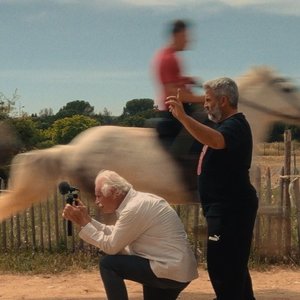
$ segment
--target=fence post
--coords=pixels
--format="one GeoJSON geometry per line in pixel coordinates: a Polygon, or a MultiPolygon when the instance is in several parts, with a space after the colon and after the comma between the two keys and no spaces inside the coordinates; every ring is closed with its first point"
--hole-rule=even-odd
{"type": "Polygon", "coordinates": [[[28,223],[27,219],[28,209],[26,209],[23,214],[24,226],[24,234],[25,248],[28,249],[29,245],[28,230],[28,223]]]}
{"type": "Polygon", "coordinates": [[[43,219],[43,214],[42,203],[39,203],[39,210],[38,212],[39,216],[40,238],[40,243],[41,251],[44,252],[44,236],[43,219]]]}
{"type": "Polygon", "coordinates": [[[35,223],[35,210],[33,204],[30,209],[31,224],[32,232],[31,231],[32,235],[32,247],[35,252],[36,250],[36,240],[35,223]]]}
{"type": "Polygon", "coordinates": [[[281,209],[280,210],[280,214],[278,222],[279,226],[278,238],[278,242],[279,254],[280,252],[282,256],[284,252],[283,239],[284,233],[284,229],[283,224],[284,224],[283,220],[284,208],[284,179],[281,177],[284,176],[284,167],[282,167],[280,173],[279,190],[280,188],[279,195],[279,204],[281,209]]]}
{"type": "MultiPolygon", "coordinates": [[[[267,207],[270,207],[271,203],[272,192],[271,191],[271,176],[270,167],[267,167],[266,176],[266,190],[265,205],[266,203],[267,207]]],[[[273,244],[271,230],[271,221],[272,217],[271,214],[267,214],[266,216],[267,220],[267,238],[271,245],[273,244]]]]}
{"type": "MultiPolygon", "coordinates": [[[[7,250],[7,236],[6,225],[6,221],[4,221],[6,220],[2,221],[1,225],[1,229],[2,237],[1,235],[2,241],[2,249],[0,249],[6,252],[7,250]]],[[[5,184],[3,179],[1,177],[0,184],[0,189],[3,190],[5,189],[5,184]]]]}
{"type": "Polygon", "coordinates": [[[10,249],[13,249],[14,247],[14,243],[15,245],[14,240],[14,217],[13,215],[10,219],[10,249]]]}
{"type": "MultiPolygon", "coordinates": [[[[255,247],[257,252],[261,251],[260,250],[260,212],[258,212],[255,224],[255,240],[254,238],[255,243],[255,247]]],[[[261,199],[261,171],[260,167],[256,167],[255,174],[255,187],[257,191],[257,195],[260,201],[261,199]]]]}
{"type": "Polygon", "coordinates": [[[285,130],[284,135],[284,174],[284,175],[288,176],[284,179],[284,212],[285,244],[286,255],[290,258],[291,252],[291,207],[289,191],[290,178],[289,177],[291,174],[291,130],[285,130]]]}
{"type": "MultiPolygon", "coordinates": [[[[299,181],[299,177],[296,179],[294,179],[293,189],[295,201],[296,212],[297,228],[298,246],[298,252],[300,255],[300,192],[299,181]]],[[[295,165],[294,167],[294,173],[295,175],[299,175],[299,172],[295,165]]]]}
{"type": "Polygon", "coordinates": [[[300,195],[299,182],[299,178],[295,181],[294,186],[295,201],[296,209],[297,225],[297,229],[298,245],[298,251],[300,254],[300,195]]]}
{"type": "Polygon", "coordinates": [[[50,211],[49,198],[47,195],[46,206],[46,220],[47,228],[48,244],[48,250],[51,251],[52,251],[51,234],[51,226],[50,215],[50,211]]]}
{"type": "Polygon", "coordinates": [[[16,216],[16,230],[17,246],[16,244],[17,249],[20,249],[21,245],[21,228],[20,219],[20,215],[19,212],[16,216]]]}
{"type": "Polygon", "coordinates": [[[56,248],[59,249],[59,242],[60,244],[59,235],[59,228],[58,211],[59,211],[58,206],[58,199],[57,188],[54,192],[54,216],[55,234],[56,248]]]}

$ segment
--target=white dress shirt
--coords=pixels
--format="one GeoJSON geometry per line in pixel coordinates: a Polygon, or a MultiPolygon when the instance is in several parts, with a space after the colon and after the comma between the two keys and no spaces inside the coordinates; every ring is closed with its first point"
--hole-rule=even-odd
{"type": "Polygon", "coordinates": [[[111,255],[120,254],[136,255],[148,259],[152,270],[157,277],[170,279],[182,282],[188,282],[198,277],[197,264],[186,235],[183,224],[173,208],[163,199],[155,195],[136,191],[132,188],[126,196],[119,207],[116,212],[118,218],[115,225],[105,225],[93,219],[92,221],[82,228],[79,234],[80,238],[93,245],[99,248],[104,252],[111,255]]]}

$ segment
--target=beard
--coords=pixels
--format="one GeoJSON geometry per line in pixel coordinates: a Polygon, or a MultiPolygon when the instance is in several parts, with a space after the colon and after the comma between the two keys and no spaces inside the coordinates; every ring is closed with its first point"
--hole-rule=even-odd
{"type": "Polygon", "coordinates": [[[222,117],[222,113],[220,109],[219,104],[217,104],[212,110],[208,112],[208,119],[215,123],[217,123],[221,121],[222,117]]]}

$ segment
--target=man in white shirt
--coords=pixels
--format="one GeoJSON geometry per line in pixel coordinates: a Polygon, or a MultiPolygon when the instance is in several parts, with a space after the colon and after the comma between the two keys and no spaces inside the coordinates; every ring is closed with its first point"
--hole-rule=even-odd
{"type": "Polygon", "coordinates": [[[97,247],[106,254],[100,260],[100,271],[106,292],[108,300],[127,300],[128,296],[124,280],[130,280],[141,283],[145,300],[175,300],[183,289],[194,279],[198,277],[197,264],[191,249],[182,223],[174,210],[163,198],[151,194],[135,191],[130,183],[113,171],[103,170],[97,176],[95,182],[95,203],[101,208],[104,213],[116,213],[117,219],[115,225],[105,225],[93,219],[88,215],[86,207],[79,201],[79,206],[67,204],[63,212],[63,217],[81,226],[80,237],[87,242],[97,247]]]}

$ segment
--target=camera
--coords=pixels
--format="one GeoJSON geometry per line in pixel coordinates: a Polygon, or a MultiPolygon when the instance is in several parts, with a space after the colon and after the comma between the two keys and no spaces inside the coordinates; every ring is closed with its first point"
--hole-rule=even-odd
{"type": "MultiPolygon", "coordinates": [[[[65,195],[66,195],[65,199],[67,204],[73,205],[73,204],[77,205],[78,203],[76,199],[78,198],[79,191],[80,190],[75,187],[70,186],[69,183],[64,181],[65,182],[61,182],[58,187],[60,194],[65,195]]],[[[72,222],[68,220],[67,223],[67,234],[68,236],[72,236],[73,235],[73,231],[72,222]]]]}
{"type": "Polygon", "coordinates": [[[75,187],[70,186],[69,183],[64,181],[65,182],[61,182],[58,187],[60,192],[62,195],[66,195],[66,203],[70,204],[71,206],[75,201],[75,205],[77,205],[77,203],[76,199],[78,198],[79,191],[80,190],[75,187]]]}

